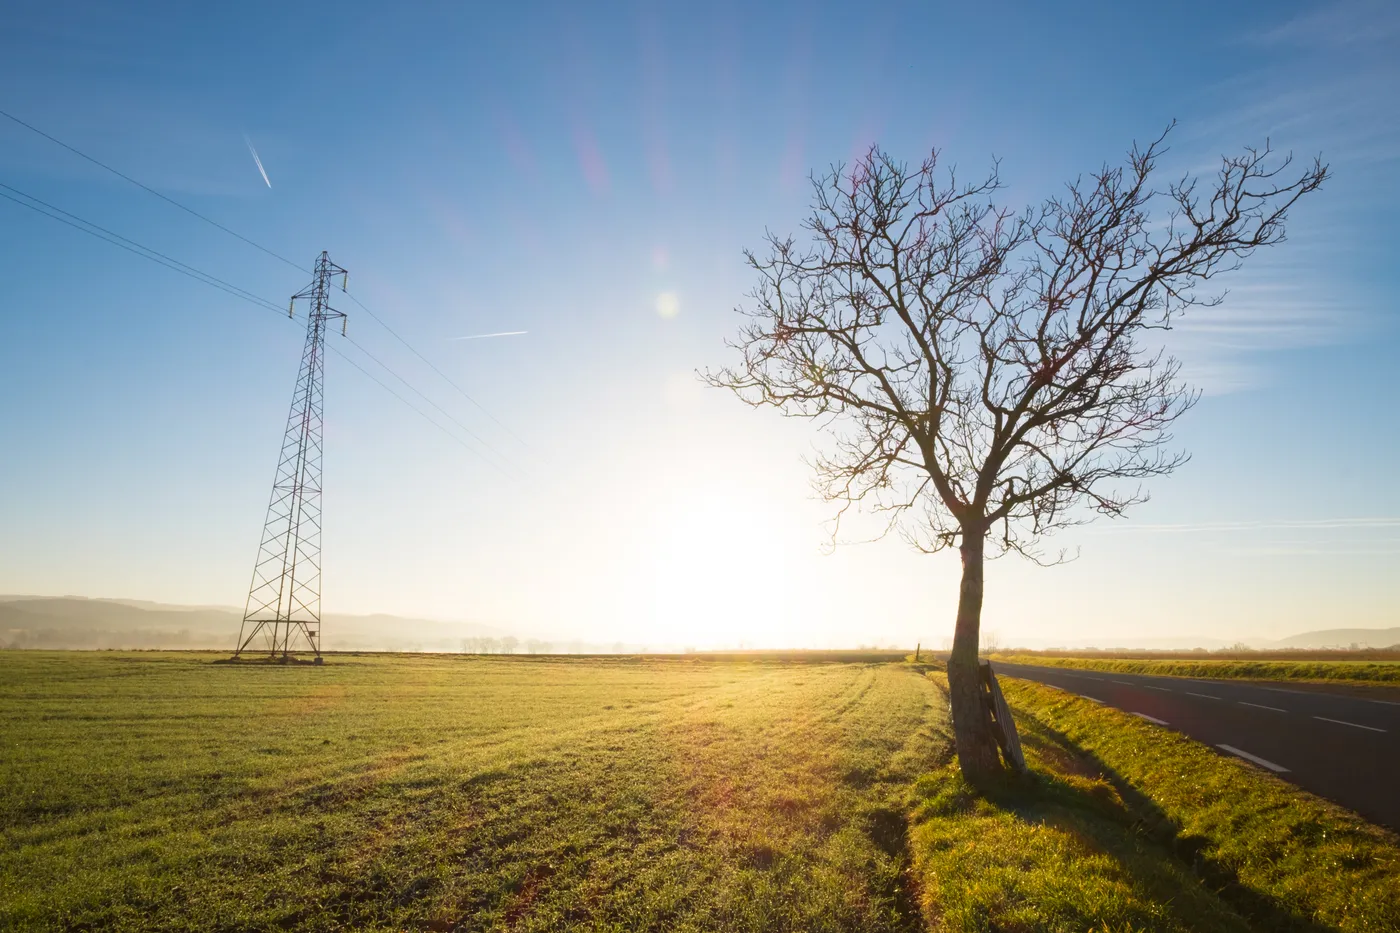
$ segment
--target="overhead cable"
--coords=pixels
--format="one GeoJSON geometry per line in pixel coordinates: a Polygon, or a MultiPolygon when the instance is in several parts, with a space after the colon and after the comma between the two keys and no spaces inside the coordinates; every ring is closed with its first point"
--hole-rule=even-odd
{"type": "MultiPolygon", "coordinates": [[[[27,208],[155,263],[253,304],[281,313],[282,309],[271,302],[248,293],[217,278],[118,235],[110,234],[104,229],[58,209],[46,210],[37,199],[30,203],[0,191],[0,197],[27,208]]],[[[0,185],[25,197],[30,197],[9,186],[0,185]]]]}
{"type": "Polygon", "coordinates": [[[388,372],[421,398],[486,448],[509,463],[509,459],[487,441],[469,428],[426,395],[408,382],[396,372],[352,338],[346,335],[344,339],[375,363],[388,372]]]}
{"type": "MultiPolygon", "coordinates": [[[[275,313],[280,317],[287,317],[287,311],[279,305],[137,242],[31,196],[11,186],[0,183],[0,187],[21,197],[15,197],[0,190],[0,197],[143,258],[261,308],[275,313]]],[[[479,450],[445,427],[337,349],[331,344],[330,349],[423,418],[496,469],[502,469],[479,450]]],[[[395,371],[356,343],[355,347],[415,392],[442,410],[395,371]]],[[[478,437],[454,419],[452,420],[473,436],[478,437]]]]}
{"type": "Polygon", "coordinates": [[[0,115],[111,173],[232,236],[274,258],[303,272],[310,272],[299,264],[256,242],[236,232],[201,213],[189,207],[67,143],[62,141],[27,122],[1,109],[0,115]]]}
{"type": "MultiPolygon", "coordinates": [[[[299,264],[264,246],[84,152],[76,147],[1,109],[0,115],[178,208],[274,258],[303,272],[310,273],[299,264]]],[[[352,300],[468,401],[518,442],[528,448],[528,444],[441,370],[356,297],[346,292],[352,300]]]]}
{"type": "Polygon", "coordinates": [[[500,421],[440,369],[401,336],[353,294],[346,292],[349,298],[434,371],[439,376],[478,409],[519,443],[527,447],[530,446],[513,431],[500,421]]]}

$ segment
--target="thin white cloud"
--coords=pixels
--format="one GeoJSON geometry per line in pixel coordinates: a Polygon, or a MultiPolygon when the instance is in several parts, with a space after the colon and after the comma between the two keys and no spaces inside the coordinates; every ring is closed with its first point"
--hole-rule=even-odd
{"type": "Polygon", "coordinates": [[[1210,396],[1259,387],[1277,378],[1272,353],[1351,343],[1379,326],[1394,302],[1372,282],[1348,269],[1387,261],[1369,224],[1357,220],[1400,193],[1396,163],[1400,158],[1400,57],[1393,55],[1394,39],[1400,32],[1400,3],[1355,0],[1319,5],[1295,17],[1268,22],[1266,10],[1259,28],[1237,40],[1266,62],[1206,89],[1174,138],[1169,176],[1175,172],[1214,173],[1220,154],[1269,140],[1282,154],[1293,153],[1298,171],[1319,152],[1334,174],[1321,191],[1299,203],[1290,216],[1287,243],[1247,257],[1241,270],[1218,281],[1229,292],[1221,306],[1183,316],[1163,343],[1184,362],[1186,377],[1210,396]]]}
{"type": "Polygon", "coordinates": [[[1300,530],[1345,530],[1400,529],[1400,517],[1357,517],[1351,518],[1263,520],[1257,521],[1227,521],[1184,523],[1134,523],[1091,526],[1094,530],[1106,532],[1169,533],[1201,533],[1300,530]]]}
{"type": "MultiPolygon", "coordinates": [[[[1220,308],[1185,315],[1174,328],[1179,339],[1192,339],[1230,350],[1243,351],[1273,350],[1330,343],[1348,338],[1359,322],[1357,310],[1332,300],[1318,300],[1311,287],[1301,282],[1273,283],[1254,282],[1229,290],[1220,308]]],[[[1258,271],[1266,275],[1271,271],[1265,268],[1258,271]]]]}
{"type": "Polygon", "coordinates": [[[1305,556],[1314,557],[1336,557],[1340,556],[1355,557],[1369,557],[1400,554],[1400,545],[1393,545],[1389,547],[1367,548],[1343,547],[1344,548],[1322,547],[1314,545],[1292,545],[1286,544],[1255,547],[1234,547],[1221,549],[1220,553],[1246,557],[1266,556],[1273,557],[1305,556]]]}
{"type": "Polygon", "coordinates": [[[1388,41],[1400,32],[1400,10],[1392,0],[1344,0],[1317,7],[1247,38],[1260,45],[1278,44],[1339,47],[1388,41]]]}

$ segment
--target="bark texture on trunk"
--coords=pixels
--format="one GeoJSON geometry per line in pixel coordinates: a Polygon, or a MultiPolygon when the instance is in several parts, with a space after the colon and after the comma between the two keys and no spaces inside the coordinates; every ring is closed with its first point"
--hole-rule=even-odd
{"type": "Polygon", "coordinates": [[[982,687],[978,661],[980,618],[983,594],[984,533],[965,531],[960,549],[963,567],[954,639],[947,669],[952,710],[955,745],[961,771],[968,781],[975,784],[1001,773],[1002,769],[990,715],[982,700],[982,687]]]}

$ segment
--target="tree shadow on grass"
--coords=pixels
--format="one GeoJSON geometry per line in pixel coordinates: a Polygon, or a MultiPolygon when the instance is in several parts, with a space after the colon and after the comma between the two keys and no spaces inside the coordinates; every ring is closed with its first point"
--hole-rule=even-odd
{"type": "Polygon", "coordinates": [[[1044,766],[1023,777],[999,780],[978,789],[987,800],[1027,821],[1056,824],[1111,854],[1124,829],[1161,850],[1187,869],[1212,893],[1224,901],[1256,929],[1294,933],[1328,933],[1337,929],[1301,915],[1283,902],[1242,882],[1234,868],[1210,856],[1211,840],[1185,832],[1154,801],[1093,753],[1073,742],[1065,734],[1028,715],[1017,717],[1023,746],[1031,759],[1044,766]],[[1076,814],[1098,815],[1099,820],[1074,818],[1076,814]]]}

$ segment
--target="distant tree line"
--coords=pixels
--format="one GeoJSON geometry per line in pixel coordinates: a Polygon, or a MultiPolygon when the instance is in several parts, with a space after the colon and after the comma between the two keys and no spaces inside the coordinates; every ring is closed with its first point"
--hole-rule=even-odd
{"type": "Polygon", "coordinates": [[[461,652],[469,654],[546,654],[553,653],[554,647],[551,642],[535,639],[522,640],[510,635],[499,638],[491,637],[470,637],[461,640],[461,652]]]}
{"type": "MultiPolygon", "coordinates": [[[[576,640],[561,642],[555,642],[533,638],[521,640],[513,636],[498,637],[473,637],[460,639],[460,652],[466,654],[577,654],[598,655],[647,654],[653,647],[643,643],[625,643],[620,641],[604,644],[576,640]]],[[[685,648],[688,653],[695,648],[685,648]]]]}

